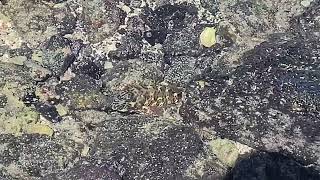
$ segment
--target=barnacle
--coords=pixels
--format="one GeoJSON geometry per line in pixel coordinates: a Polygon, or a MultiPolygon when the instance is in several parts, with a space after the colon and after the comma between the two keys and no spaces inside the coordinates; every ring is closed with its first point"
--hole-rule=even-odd
{"type": "Polygon", "coordinates": [[[206,27],[202,32],[200,35],[200,44],[204,46],[209,48],[209,47],[213,46],[216,42],[216,29],[212,27],[206,27]]]}

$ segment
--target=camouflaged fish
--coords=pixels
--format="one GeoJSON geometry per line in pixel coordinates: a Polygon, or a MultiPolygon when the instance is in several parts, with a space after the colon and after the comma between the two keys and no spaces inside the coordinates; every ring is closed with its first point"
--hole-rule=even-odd
{"type": "Polygon", "coordinates": [[[121,88],[122,93],[126,95],[126,102],[127,106],[125,111],[129,111],[130,112],[148,114],[157,116],[162,115],[165,110],[171,107],[179,105],[183,97],[183,93],[181,89],[172,86],[165,83],[161,83],[157,85],[145,86],[135,83],[131,84],[125,86],[121,88]]]}

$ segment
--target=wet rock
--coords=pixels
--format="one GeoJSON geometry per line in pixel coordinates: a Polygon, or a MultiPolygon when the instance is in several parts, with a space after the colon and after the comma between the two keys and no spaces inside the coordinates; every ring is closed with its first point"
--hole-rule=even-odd
{"type": "Polygon", "coordinates": [[[295,180],[303,179],[314,180],[319,179],[320,175],[310,167],[306,167],[290,158],[276,153],[264,153],[260,153],[254,154],[244,159],[237,163],[237,164],[233,169],[227,180],[254,180],[258,179],[265,180],[272,179],[295,180]]]}
{"type": "MultiPolygon", "coordinates": [[[[266,42],[257,47],[253,50],[248,52],[243,58],[243,64],[239,66],[236,70],[227,76],[211,73],[206,74],[202,80],[207,84],[203,87],[199,87],[194,81],[190,87],[189,96],[186,102],[193,104],[195,109],[190,108],[191,113],[195,113],[200,118],[196,118],[190,121],[201,126],[212,127],[223,137],[226,137],[263,150],[281,152],[291,155],[298,159],[302,159],[305,163],[315,163],[319,167],[320,161],[319,142],[318,144],[319,133],[317,128],[319,125],[319,80],[320,76],[319,71],[319,64],[316,58],[320,55],[317,50],[318,39],[309,39],[297,38],[292,40],[282,40],[271,42],[266,42]]],[[[182,114],[187,118],[193,116],[186,114],[182,114]]]]}

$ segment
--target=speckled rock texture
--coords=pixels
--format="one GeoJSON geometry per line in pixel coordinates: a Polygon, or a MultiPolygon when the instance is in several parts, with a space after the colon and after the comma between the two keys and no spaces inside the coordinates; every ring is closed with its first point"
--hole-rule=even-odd
{"type": "Polygon", "coordinates": [[[97,180],[101,179],[124,180],[213,180],[277,180],[320,180],[320,12],[320,3],[316,0],[195,0],[72,0],[0,0],[0,180],[63,180],[97,180]],[[200,35],[207,27],[211,27],[216,43],[208,48],[201,44],[200,35]]]}

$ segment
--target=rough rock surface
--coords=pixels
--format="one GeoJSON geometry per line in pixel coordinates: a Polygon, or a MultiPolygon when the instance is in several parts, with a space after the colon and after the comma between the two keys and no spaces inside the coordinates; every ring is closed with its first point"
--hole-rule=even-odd
{"type": "Polygon", "coordinates": [[[201,179],[283,179],[320,179],[320,56],[319,17],[320,3],[316,0],[267,0],[263,1],[233,0],[94,0],[90,1],[78,0],[0,0],[0,179],[44,180],[49,179],[182,179],[190,180],[201,179]],[[200,35],[207,26],[216,29],[216,44],[208,48],[201,46],[200,35]]]}

